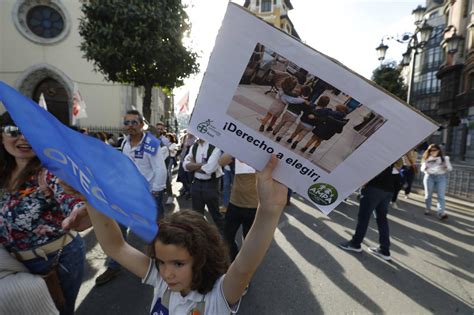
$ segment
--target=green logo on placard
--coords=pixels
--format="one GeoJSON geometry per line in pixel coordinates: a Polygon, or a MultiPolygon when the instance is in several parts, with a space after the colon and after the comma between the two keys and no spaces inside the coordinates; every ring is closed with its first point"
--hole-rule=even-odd
{"type": "Polygon", "coordinates": [[[324,183],[318,183],[310,186],[308,190],[308,195],[311,200],[320,205],[326,206],[331,204],[335,202],[338,197],[338,193],[336,189],[331,185],[324,183]]]}
{"type": "Polygon", "coordinates": [[[197,129],[200,133],[207,133],[208,129],[212,122],[210,119],[207,120],[198,124],[197,129]]]}

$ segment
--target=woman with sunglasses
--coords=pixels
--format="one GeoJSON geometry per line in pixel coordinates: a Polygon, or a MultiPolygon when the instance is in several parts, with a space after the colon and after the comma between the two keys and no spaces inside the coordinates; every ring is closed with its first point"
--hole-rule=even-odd
{"type": "Polygon", "coordinates": [[[448,216],[445,212],[445,193],[447,181],[447,172],[451,171],[452,167],[448,156],[444,156],[439,145],[430,144],[424,153],[422,158],[421,171],[425,173],[423,182],[425,193],[425,202],[426,208],[424,214],[429,216],[431,209],[432,195],[436,188],[438,202],[437,205],[437,215],[440,220],[448,219],[448,216]]]}
{"type": "MultiPolygon", "coordinates": [[[[85,205],[81,200],[74,196],[66,194],[58,183],[58,178],[44,169],[32,148],[7,112],[0,116],[1,137],[0,154],[0,244],[33,274],[45,275],[50,273],[56,265],[59,284],[64,298],[61,304],[60,299],[55,300],[61,314],[73,314],[75,302],[82,280],[84,268],[85,254],[84,242],[76,232],[70,232],[63,230],[62,225],[73,220],[78,213],[85,213],[85,205]]],[[[61,295],[52,294],[53,300],[61,295]]],[[[18,299],[29,297],[19,296],[18,299]]]]}

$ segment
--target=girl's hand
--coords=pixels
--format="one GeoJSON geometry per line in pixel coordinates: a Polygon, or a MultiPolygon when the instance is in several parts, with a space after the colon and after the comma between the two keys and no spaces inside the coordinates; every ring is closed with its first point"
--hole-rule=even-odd
{"type": "Polygon", "coordinates": [[[272,175],[273,171],[278,163],[278,159],[275,155],[271,155],[271,157],[267,164],[263,170],[257,174],[257,187],[259,202],[262,207],[263,205],[265,209],[273,209],[280,210],[286,205],[288,188],[277,181],[273,180],[272,175]]]}
{"type": "MultiPolygon", "coordinates": [[[[68,217],[63,220],[62,225],[63,230],[68,230],[83,231],[91,227],[92,224],[87,211],[86,204],[80,207],[73,210],[68,217]]],[[[66,194],[72,195],[81,200],[86,201],[85,197],[76,190],[71,186],[65,182],[59,179],[59,183],[63,189],[66,194]]]]}

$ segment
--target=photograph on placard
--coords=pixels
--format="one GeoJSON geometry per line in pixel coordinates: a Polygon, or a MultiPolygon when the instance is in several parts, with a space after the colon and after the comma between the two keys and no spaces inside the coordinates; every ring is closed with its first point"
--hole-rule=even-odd
{"type": "Polygon", "coordinates": [[[362,104],[352,97],[318,77],[317,73],[311,73],[267,46],[257,42],[254,50],[249,57],[249,61],[245,69],[227,112],[228,115],[265,136],[315,164],[320,168],[329,173],[333,170],[373,134],[386,122],[385,118],[362,104]]]}

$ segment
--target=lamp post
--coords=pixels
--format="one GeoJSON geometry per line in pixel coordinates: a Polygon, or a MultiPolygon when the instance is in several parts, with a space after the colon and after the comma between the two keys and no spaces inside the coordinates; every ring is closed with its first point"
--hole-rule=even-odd
{"type": "Polygon", "coordinates": [[[423,50],[430,37],[433,27],[428,24],[423,18],[426,8],[421,6],[419,6],[411,12],[415,21],[416,29],[414,33],[405,33],[400,36],[390,36],[386,35],[382,37],[380,45],[376,49],[378,55],[378,59],[382,63],[385,58],[386,52],[389,47],[383,41],[394,40],[399,43],[407,44],[407,51],[402,56],[402,66],[408,66],[412,60],[412,64],[410,76],[410,81],[408,85],[407,103],[410,103],[412,94],[416,60],[417,55],[423,50]]]}

